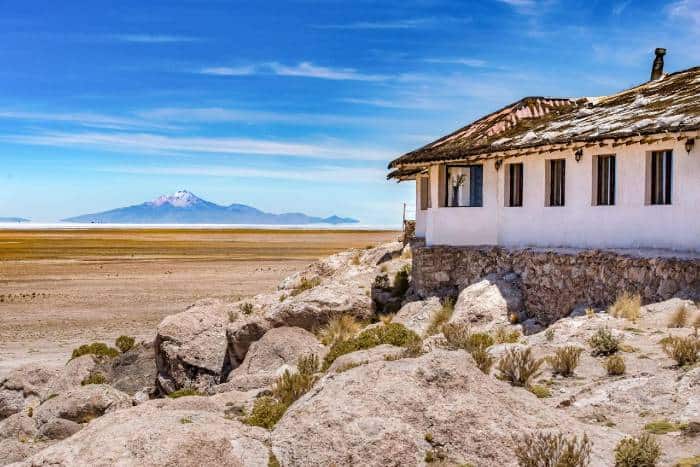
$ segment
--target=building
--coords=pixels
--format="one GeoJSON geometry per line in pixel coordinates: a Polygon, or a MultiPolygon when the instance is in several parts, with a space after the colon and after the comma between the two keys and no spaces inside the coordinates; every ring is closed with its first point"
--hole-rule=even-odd
{"type": "Polygon", "coordinates": [[[416,236],[424,239],[426,245],[528,247],[564,247],[610,249],[661,249],[700,253],[700,149],[696,143],[700,134],[700,66],[669,74],[663,74],[664,49],[657,49],[650,81],[613,95],[593,98],[560,98],[528,97],[509,105],[423,147],[391,161],[389,179],[416,181],[416,236]]]}

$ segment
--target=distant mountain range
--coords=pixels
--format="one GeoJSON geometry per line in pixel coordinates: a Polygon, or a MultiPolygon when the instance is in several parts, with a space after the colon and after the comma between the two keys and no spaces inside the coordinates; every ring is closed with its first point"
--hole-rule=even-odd
{"type": "Polygon", "coordinates": [[[0,217],[0,222],[5,223],[18,223],[31,222],[29,221],[31,220],[22,218],[16,217],[0,217]]]}
{"type": "Polygon", "coordinates": [[[64,219],[63,222],[84,223],[165,224],[195,224],[199,223],[218,224],[257,224],[280,225],[305,224],[346,224],[360,222],[355,219],[338,217],[334,215],[326,218],[309,216],[302,213],[288,213],[276,214],[264,212],[256,208],[240,204],[233,204],[229,206],[222,206],[202,199],[183,189],[170,196],[161,196],[152,201],[136,205],[93,214],[88,214],[64,219]]]}

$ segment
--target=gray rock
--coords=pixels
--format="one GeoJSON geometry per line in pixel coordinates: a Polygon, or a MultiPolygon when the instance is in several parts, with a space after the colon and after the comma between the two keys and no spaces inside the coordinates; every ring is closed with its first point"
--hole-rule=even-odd
{"type": "Polygon", "coordinates": [[[228,346],[228,357],[232,367],[238,366],[244,359],[251,344],[261,338],[272,326],[271,322],[260,316],[253,316],[246,318],[240,319],[228,324],[226,331],[227,342],[228,346]]]}
{"type": "Polygon", "coordinates": [[[107,361],[100,365],[100,371],[107,377],[109,384],[119,390],[128,394],[133,395],[142,390],[143,388],[153,386],[157,372],[156,368],[154,347],[152,343],[143,342],[136,345],[131,349],[125,353],[121,354],[115,358],[107,361]]]}
{"type": "Polygon", "coordinates": [[[11,372],[4,378],[0,382],[0,420],[19,412],[27,408],[37,406],[43,392],[51,379],[56,376],[57,370],[51,369],[47,369],[33,365],[28,365],[16,369],[11,372]]]}
{"type": "Polygon", "coordinates": [[[42,400],[60,394],[80,386],[82,381],[98,368],[98,360],[92,355],[84,355],[69,361],[49,383],[43,393],[42,400]]]}
{"type": "Polygon", "coordinates": [[[39,430],[39,435],[44,438],[50,440],[62,440],[69,437],[78,432],[82,428],[81,425],[73,421],[61,418],[54,418],[43,424],[39,430]]]}
{"type": "Polygon", "coordinates": [[[508,323],[510,313],[520,317],[523,310],[523,300],[521,290],[516,284],[499,279],[494,275],[490,275],[480,281],[468,286],[459,294],[453,315],[449,322],[488,328],[508,323]]]}
{"type": "Polygon", "coordinates": [[[348,353],[337,358],[329,367],[328,372],[342,372],[354,367],[361,365],[379,361],[383,361],[388,357],[394,357],[402,354],[405,349],[387,344],[383,344],[369,349],[348,353]]]}
{"type": "Polygon", "coordinates": [[[34,419],[30,417],[25,413],[21,412],[12,415],[1,421],[0,422],[0,440],[5,439],[13,439],[32,438],[36,435],[37,431],[34,419]]]}
{"type": "Polygon", "coordinates": [[[442,305],[437,297],[431,297],[425,300],[412,302],[405,304],[393,318],[392,322],[401,324],[420,335],[424,335],[430,324],[432,316],[442,308],[442,305]]]}
{"type": "Polygon", "coordinates": [[[90,423],[82,430],[69,438],[43,450],[18,465],[23,466],[68,465],[101,466],[117,465],[124,466],[152,466],[161,465],[184,466],[223,465],[259,467],[267,465],[269,452],[265,443],[268,433],[262,429],[247,426],[211,413],[186,410],[158,410],[142,406],[131,409],[116,411],[90,423]]]}
{"type": "Polygon", "coordinates": [[[228,377],[228,381],[234,389],[247,390],[269,386],[287,369],[294,369],[298,359],[303,356],[314,354],[322,359],[326,352],[324,347],[319,343],[314,335],[304,329],[295,327],[282,327],[271,329],[262,338],[251,345],[242,364],[233,370],[228,377]]]}
{"type": "Polygon", "coordinates": [[[31,455],[34,451],[31,444],[27,442],[22,442],[16,439],[5,439],[0,441],[0,465],[5,465],[20,461],[31,455]]]}
{"type": "Polygon", "coordinates": [[[79,423],[85,423],[106,413],[123,408],[131,407],[131,398],[126,394],[107,385],[92,384],[73,389],[43,402],[34,412],[34,417],[38,424],[42,425],[56,418],[61,418],[79,423]]]}

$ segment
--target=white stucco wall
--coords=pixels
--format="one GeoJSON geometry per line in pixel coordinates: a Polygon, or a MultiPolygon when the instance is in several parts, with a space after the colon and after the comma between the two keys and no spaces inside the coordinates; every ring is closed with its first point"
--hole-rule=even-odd
{"type": "MultiPolygon", "coordinates": [[[[638,145],[584,149],[583,159],[577,163],[571,151],[506,160],[501,170],[496,171],[494,160],[484,162],[484,206],[480,208],[467,208],[435,207],[423,212],[426,243],[430,245],[482,245],[602,248],[660,248],[684,251],[700,251],[700,140],[689,156],[682,142],[675,139],[651,145],[638,145]],[[655,206],[645,204],[646,179],[646,154],[651,151],[673,149],[672,204],[655,206]],[[593,156],[616,154],[616,181],[615,206],[593,206],[593,156]],[[563,207],[545,207],[545,160],[549,158],[566,158],[566,201],[563,207]],[[522,162],[524,166],[523,207],[505,207],[505,183],[506,163],[522,162]]],[[[431,168],[432,200],[438,200],[438,165],[431,168]]]]}

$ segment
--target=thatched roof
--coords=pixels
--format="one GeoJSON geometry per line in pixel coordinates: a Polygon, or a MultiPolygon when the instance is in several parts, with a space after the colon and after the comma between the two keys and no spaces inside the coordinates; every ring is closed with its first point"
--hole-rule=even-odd
{"type": "MultiPolygon", "coordinates": [[[[664,76],[660,79],[642,84],[614,95],[594,98],[565,99],[536,97],[527,97],[474,122],[417,150],[408,153],[391,162],[388,167],[403,169],[428,165],[432,162],[455,160],[472,156],[488,156],[494,153],[554,144],[597,141],[672,132],[700,130],[700,66],[689,69],[664,76]]],[[[387,178],[397,178],[392,171],[387,178]]]]}

